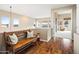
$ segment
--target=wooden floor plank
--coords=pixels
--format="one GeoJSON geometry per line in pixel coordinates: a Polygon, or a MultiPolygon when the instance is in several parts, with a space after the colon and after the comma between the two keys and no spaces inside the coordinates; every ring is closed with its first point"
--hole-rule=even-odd
{"type": "Polygon", "coordinates": [[[43,42],[39,41],[38,43],[41,43],[30,47],[24,51],[24,53],[29,54],[72,54],[73,53],[72,49],[73,51],[73,45],[71,44],[73,44],[72,40],[68,39],[57,38],[54,40],[52,39],[48,42],[43,42]]]}

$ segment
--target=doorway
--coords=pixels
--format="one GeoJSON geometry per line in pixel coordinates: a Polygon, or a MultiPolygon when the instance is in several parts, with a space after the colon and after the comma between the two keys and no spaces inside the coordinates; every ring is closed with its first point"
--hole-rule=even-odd
{"type": "Polygon", "coordinates": [[[65,7],[53,9],[53,14],[52,12],[53,16],[52,14],[53,20],[53,37],[60,37],[64,39],[68,39],[73,40],[73,36],[76,30],[75,26],[76,27],[75,23],[76,25],[76,16],[75,15],[76,11],[76,7],[75,9],[76,5],[72,5],[72,6],[65,7]]]}

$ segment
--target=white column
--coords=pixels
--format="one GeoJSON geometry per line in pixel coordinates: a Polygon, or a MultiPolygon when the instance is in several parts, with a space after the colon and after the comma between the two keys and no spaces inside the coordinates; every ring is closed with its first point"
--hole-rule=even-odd
{"type": "Polygon", "coordinates": [[[79,5],[77,5],[76,10],[76,33],[74,35],[74,53],[78,53],[79,55],[79,5]]]}

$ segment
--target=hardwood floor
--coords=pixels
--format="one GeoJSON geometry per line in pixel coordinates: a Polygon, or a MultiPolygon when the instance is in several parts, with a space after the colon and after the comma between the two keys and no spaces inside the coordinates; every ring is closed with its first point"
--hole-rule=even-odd
{"type": "Polygon", "coordinates": [[[72,40],[68,39],[57,38],[55,39],[56,40],[52,39],[48,42],[37,41],[37,44],[30,47],[23,52],[23,53],[30,54],[72,54],[73,52],[73,44],[72,40]]]}

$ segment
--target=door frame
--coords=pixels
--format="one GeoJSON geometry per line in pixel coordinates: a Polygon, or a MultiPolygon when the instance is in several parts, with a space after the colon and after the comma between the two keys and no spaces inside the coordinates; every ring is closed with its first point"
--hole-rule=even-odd
{"type": "Polygon", "coordinates": [[[53,27],[52,25],[53,30],[52,34],[51,34],[53,38],[55,31],[55,25],[56,27],[55,22],[55,11],[60,10],[72,9],[72,17],[71,15],[72,23],[72,35],[71,33],[72,37],[72,40],[74,40],[74,33],[76,33],[76,4],[72,5],[69,6],[63,7],[52,9],[51,10],[51,19],[52,23],[53,27]]]}

